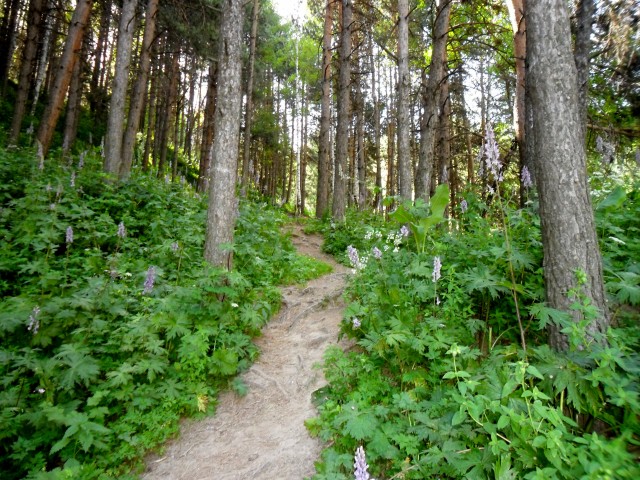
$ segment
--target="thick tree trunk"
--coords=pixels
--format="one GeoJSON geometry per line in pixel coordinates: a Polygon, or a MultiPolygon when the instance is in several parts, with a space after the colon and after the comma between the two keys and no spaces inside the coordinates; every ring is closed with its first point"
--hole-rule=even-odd
{"type": "Polygon", "coordinates": [[[139,63],[139,69],[134,86],[131,98],[126,130],[124,136],[122,148],[122,160],[119,172],[120,179],[124,179],[128,178],[132,166],[135,148],[136,137],[139,127],[142,109],[146,93],[150,67],[151,53],[153,41],[155,36],[156,18],[159,0],[148,0],[145,16],[145,25],[142,45],[139,63]]]}
{"type": "Polygon", "coordinates": [[[397,115],[397,152],[398,158],[397,162],[398,170],[399,196],[405,200],[412,200],[412,181],[410,153],[410,111],[409,107],[410,99],[410,78],[408,60],[408,19],[409,11],[408,0],[398,0],[398,12],[399,16],[398,25],[398,97],[397,104],[398,108],[397,115]]]}
{"type": "Polygon", "coordinates": [[[119,174],[122,162],[122,148],[125,112],[125,106],[129,75],[129,70],[131,59],[133,34],[135,30],[135,17],[137,0],[124,0],[120,16],[115,69],[115,74],[113,82],[105,142],[105,172],[115,175],[119,174]]]}
{"type": "Polygon", "coordinates": [[[433,37],[433,45],[428,80],[423,96],[423,116],[421,120],[421,133],[420,150],[417,170],[416,189],[416,198],[429,199],[432,188],[431,182],[434,169],[435,148],[438,123],[438,107],[441,97],[441,85],[445,77],[447,56],[446,51],[449,29],[452,0],[444,0],[439,3],[436,13],[436,18],[433,37]]]}
{"type": "Polygon", "coordinates": [[[30,115],[34,116],[39,99],[42,87],[44,82],[49,60],[49,53],[52,47],[52,43],[53,17],[51,13],[54,4],[54,0],[48,0],[44,18],[44,33],[42,39],[42,47],[40,50],[39,59],[37,63],[37,70],[35,76],[35,81],[33,97],[31,105],[30,115]]]}
{"type": "Polygon", "coordinates": [[[218,89],[219,94],[215,117],[215,132],[214,137],[206,238],[204,254],[206,260],[215,266],[232,269],[232,250],[227,246],[233,242],[235,222],[238,207],[235,192],[237,171],[241,106],[241,66],[243,11],[241,0],[224,0],[222,4],[224,12],[220,33],[218,89]]]}
{"type": "MultiPolygon", "coordinates": [[[[544,254],[544,269],[547,300],[551,307],[570,312],[576,322],[581,319],[581,313],[570,310],[575,298],[569,298],[570,290],[577,289],[588,297],[601,312],[587,327],[585,334],[588,342],[605,333],[610,321],[604,291],[601,260],[587,180],[585,143],[581,123],[576,68],[572,52],[569,19],[565,0],[535,0],[526,3],[527,33],[527,84],[531,97],[537,180],[540,197],[540,213],[544,254]]],[[[549,328],[551,346],[559,350],[568,349],[568,340],[559,326],[554,325],[549,328]]]]}
{"type": "Polygon", "coordinates": [[[93,0],[78,0],[70,25],[63,53],[46,108],[43,115],[37,136],[38,140],[42,146],[43,155],[47,155],[58,119],[60,115],[67,92],[75,63],[78,59],[80,46],[91,11],[93,0]]]}
{"type": "Polygon", "coordinates": [[[91,78],[88,98],[91,111],[96,112],[103,109],[105,92],[101,87],[100,80],[101,76],[104,71],[103,57],[107,47],[109,35],[109,28],[111,16],[111,4],[112,0],[104,0],[102,4],[100,20],[94,56],[94,63],[91,78]]]}
{"type": "Polygon", "coordinates": [[[323,40],[322,81],[322,92],[320,126],[319,150],[318,157],[318,175],[316,209],[316,218],[322,218],[328,210],[329,204],[329,171],[331,144],[331,61],[332,54],[331,49],[332,38],[333,8],[334,0],[326,0],[323,40]]]}
{"type": "Polygon", "coordinates": [[[350,61],[351,49],[352,14],[353,5],[351,0],[342,0],[342,14],[339,82],[336,143],[336,166],[334,174],[334,185],[332,215],[335,220],[343,221],[345,217],[346,203],[346,191],[348,176],[347,169],[349,142],[349,128],[351,115],[350,98],[351,65],[350,61]]]}
{"type": "Polygon", "coordinates": [[[38,46],[38,40],[41,36],[42,17],[45,0],[31,0],[29,8],[27,34],[23,51],[22,61],[19,74],[18,88],[9,140],[9,144],[17,144],[27,103],[38,46]]]}
{"type": "Polygon", "coordinates": [[[253,166],[250,160],[251,146],[251,133],[253,114],[253,94],[254,70],[256,51],[256,43],[258,26],[259,8],[259,0],[254,0],[253,5],[249,63],[248,69],[247,92],[245,115],[244,143],[243,148],[242,179],[242,183],[243,187],[247,187],[250,183],[250,179],[253,175],[253,166]]]}

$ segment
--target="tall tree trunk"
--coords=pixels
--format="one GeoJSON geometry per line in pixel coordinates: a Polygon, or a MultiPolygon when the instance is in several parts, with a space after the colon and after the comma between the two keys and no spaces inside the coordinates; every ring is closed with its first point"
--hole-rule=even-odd
{"type": "MultiPolygon", "coordinates": [[[[585,334],[588,342],[605,333],[609,325],[609,316],[605,298],[601,260],[587,180],[585,143],[581,124],[576,67],[572,51],[569,18],[565,0],[539,0],[527,2],[525,14],[527,19],[527,84],[530,92],[533,115],[533,136],[536,164],[537,181],[540,198],[540,213],[543,245],[546,297],[551,307],[569,312],[575,321],[581,320],[581,314],[570,309],[575,300],[569,297],[571,290],[576,289],[589,298],[600,311],[598,317],[588,325],[585,334]]],[[[556,350],[568,350],[568,340],[557,324],[549,327],[549,342],[556,350]]]]}
{"type": "Polygon", "coordinates": [[[329,171],[331,144],[331,54],[333,13],[334,0],[326,0],[324,24],[323,43],[322,78],[322,92],[320,126],[319,150],[318,157],[318,175],[316,209],[316,218],[322,218],[328,210],[329,202],[329,171]]]}
{"type": "Polygon", "coordinates": [[[9,140],[9,144],[17,144],[26,107],[32,79],[38,46],[38,40],[41,36],[42,16],[45,0],[31,0],[29,7],[27,34],[23,51],[22,61],[19,74],[18,88],[9,140]]]}
{"type": "Polygon", "coordinates": [[[303,84],[302,101],[302,119],[301,140],[300,179],[300,214],[305,215],[306,193],[306,180],[307,154],[308,156],[307,147],[308,123],[308,111],[305,86],[303,84]]]}
{"type": "Polygon", "coordinates": [[[353,7],[352,0],[342,0],[342,14],[339,82],[336,142],[336,166],[334,174],[334,185],[332,215],[335,220],[342,222],[345,218],[346,202],[347,170],[349,139],[349,129],[351,113],[350,102],[350,91],[351,69],[350,59],[351,51],[352,11],[353,7]]]}
{"type": "Polygon", "coordinates": [[[109,28],[111,16],[111,6],[112,0],[104,0],[102,3],[98,33],[94,55],[94,63],[90,82],[89,95],[89,105],[92,112],[98,111],[98,109],[102,110],[105,92],[101,87],[100,82],[101,74],[105,69],[103,62],[103,57],[107,47],[108,39],[110,32],[109,28]]]}
{"type": "MultiPolygon", "coordinates": [[[[356,191],[357,195],[358,208],[363,211],[366,207],[367,196],[366,185],[366,171],[365,138],[364,125],[365,121],[364,114],[364,98],[362,90],[361,81],[359,81],[356,90],[357,99],[356,136],[356,152],[357,174],[357,187],[356,191]]],[[[361,58],[361,71],[364,70],[364,62],[361,58]]]]}
{"type": "Polygon", "coordinates": [[[217,63],[211,62],[209,66],[207,98],[205,107],[200,159],[198,182],[197,188],[199,192],[203,192],[207,190],[209,183],[209,173],[214,133],[214,116],[216,107],[217,93],[217,63]]]}
{"type": "Polygon", "coordinates": [[[247,187],[253,174],[253,166],[250,161],[251,143],[251,133],[253,113],[253,96],[254,68],[256,52],[256,42],[258,26],[259,8],[259,0],[254,0],[253,5],[249,63],[248,70],[247,93],[245,116],[245,126],[243,152],[242,175],[242,183],[243,187],[247,187]]]}
{"type": "Polygon", "coordinates": [[[151,53],[153,41],[155,36],[156,18],[159,0],[148,0],[145,16],[145,25],[138,72],[131,97],[126,131],[125,132],[122,147],[122,160],[119,172],[120,179],[126,179],[130,174],[134,155],[136,139],[136,135],[140,127],[140,119],[146,93],[151,61],[151,53]]]}
{"type": "Polygon", "coordinates": [[[374,123],[374,158],[376,166],[376,178],[375,180],[376,192],[373,206],[375,210],[382,211],[382,173],[381,150],[381,144],[380,139],[381,135],[380,114],[380,107],[379,103],[380,95],[380,84],[377,80],[377,72],[378,66],[373,54],[373,40],[370,38],[369,49],[372,79],[372,85],[371,90],[372,94],[374,123]]]}
{"type": "Polygon", "coordinates": [[[576,11],[576,29],[574,55],[577,71],[578,95],[581,121],[583,128],[586,128],[587,120],[587,112],[589,88],[589,68],[591,48],[591,37],[593,26],[595,7],[594,0],[578,0],[576,11]]]}
{"type": "Polygon", "coordinates": [[[218,87],[219,94],[215,117],[215,130],[213,146],[212,170],[209,199],[207,227],[204,254],[206,260],[215,266],[232,269],[232,250],[224,246],[233,243],[237,204],[237,199],[235,194],[240,128],[241,100],[241,64],[243,12],[242,0],[222,0],[223,12],[220,36],[218,87]]]}
{"type": "Polygon", "coordinates": [[[4,13],[2,21],[0,25],[0,94],[4,94],[7,82],[9,68],[13,54],[13,40],[15,33],[18,15],[20,8],[20,0],[5,0],[4,5],[4,13]]]}
{"type": "Polygon", "coordinates": [[[158,178],[164,175],[168,151],[169,133],[172,129],[173,121],[173,108],[176,108],[178,90],[180,78],[179,62],[180,54],[180,50],[178,47],[178,51],[171,53],[167,60],[167,67],[165,71],[169,73],[166,96],[163,102],[162,116],[160,119],[160,127],[156,133],[160,137],[157,145],[158,159],[158,178]]]}
{"type": "Polygon", "coordinates": [[[66,96],[75,63],[78,59],[80,46],[91,11],[93,0],[78,0],[71,21],[63,53],[50,95],[40,125],[37,136],[38,140],[42,146],[43,155],[47,155],[56,125],[62,109],[65,96],[66,96]]]}
{"type": "Polygon", "coordinates": [[[122,162],[122,148],[125,112],[125,106],[132,49],[132,42],[135,29],[135,17],[137,0],[124,0],[120,16],[115,69],[105,141],[105,172],[118,176],[122,162]]]}
{"type": "Polygon", "coordinates": [[[49,53],[52,47],[52,43],[53,17],[51,13],[54,4],[54,0],[48,0],[44,17],[44,34],[42,40],[42,46],[37,64],[37,69],[35,77],[35,81],[33,97],[30,114],[33,118],[36,109],[44,81],[49,59],[49,53]]]}
{"type": "Polygon", "coordinates": [[[68,98],[62,148],[63,154],[67,155],[75,142],[80,114],[82,99],[84,67],[87,49],[90,39],[90,31],[86,28],[82,45],[80,57],[75,64],[69,89],[69,94],[68,98]]]}
{"type": "Polygon", "coordinates": [[[154,128],[156,123],[157,111],[157,107],[158,75],[157,71],[159,68],[157,62],[150,71],[150,81],[148,102],[148,110],[144,149],[142,159],[142,167],[143,171],[148,171],[150,160],[153,148],[152,144],[154,133],[154,128]]]}
{"type": "Polygon", "coordinates": [[[421,120],[421,137],[419,158],[417,171],[416,190],[416,198],[422,198],[428,201],[432,187],[431,182],[434,166],[434,157],[438,119],[438,107],[441,95],[441,86],[445,76],[447,56],[446,51],[450,19],[452,0],[442,0],[437,7],[433,38],[433,44],[428,81],[423,96],[423,116],[421,120]]]}
{"type": "MultiPolygon", "coordinates": [[[[526,22],[524,16],[523,0],[506,0],[513,32],[513,38],[516,74],[516,88],[514,106],[514,129],[516,142],[518,146],[519,160],[519,170],[521,173],[525,166],[531,173],[532,169],[531,160],[526,158],[527,151],[525,142],[526,126],[526,114],[525,99],[526,95],[525,72],[526,46],[526,22]]],[[[521,198],[523,202],[526,197],[526,187],[520,180],[520,184],[521,198]]],[[[522,180],[522,173],[518,177],[522,180]]]]}
{"type": "Polygon", "coordinates": [[[399,196],[404,200],[412,200],[412,183],[410,145],[410,83],[411,85],[408,60],[408,19],[409,11],[408,0],[398,0],[398,65],[398,80],[397,143],[399,196]]]}

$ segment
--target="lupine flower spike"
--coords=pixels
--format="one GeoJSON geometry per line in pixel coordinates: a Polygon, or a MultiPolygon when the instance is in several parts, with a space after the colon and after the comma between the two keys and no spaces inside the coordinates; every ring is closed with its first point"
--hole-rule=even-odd
{"type": "Polygon", "coordinates": [[[527,189],[532,187],[534,185],[533,184],[529,170],[526,165],[522,167],[521,178],[523,187],[527,189]]]}
{"type": "Polygon", "coordinates": [[[147,272],[146,278],[144,284],[144,289],[143,294],[150,294],[152,291],[154,286],[155,278],[155,267],[151,266],[150,266],[147,272]]]}
{"type": "Polygon", "coordinates": [[[117,235],[119,237],[123,239],[125,238],[126,234],[126,229],[124,223],[121,221],[118,226],[117,235]]]}
{"type": "Polygon", "coordinates": [[[66,239],[65,239],[67,244],[72,244],[74,239],[74,235],[73,230],[71,226],[68,226],[66,230],[66,239]]]}
{"type": "Polygon", "coordinates": [[[354,470],[354,476],[355,480],[372,480],[368,472],[368,466],[366,462],[365,452],[363,447],[359,446],[356,451],[355,457],[354,470]]]}
{"type": "Polygon", "coordinates": [[[441,260],[439,256],[435,256],[433,262],[433,268],[432,279],[435,284],[441,277],[441,260]]]}

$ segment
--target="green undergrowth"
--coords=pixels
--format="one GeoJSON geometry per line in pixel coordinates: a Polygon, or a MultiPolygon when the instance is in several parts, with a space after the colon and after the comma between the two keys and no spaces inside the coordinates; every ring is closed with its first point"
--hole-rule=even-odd
{"type": "Polygon", "coordinates": [[[328,251],[348,250],[355,274],[348,287],[342,333],[356,342],[347,353],[335,347],[325,353],[324,371],[329,385],[316,393],[319,416],[306,422],[310,432],[329,444],[317,466],[316,480],[352,479],[355,449],[363,445],[372,478],[437,479],[635,479],[640,477],[640,391],[639,264],[640,197],[637,188],[611,186],[596,199],[598,231],[604,255],[604,271],[615,327],[608,332],[608,343],[586,345],[585,326],[598,314],[578,289],[569,293],[582,321],[573,324],[567,314],[549,308],[544,301],[541,234],[534,201],[524,210],[495,202],[491,206],[471,192],[464,193],[465,204],[454,206],[455,218],[445,218],[440,208],[449,191],[437,192],[431,204],[401,205],[386,223],[351,211],[343,225],[324,224],[328,251]],[[558,323],[570,339],[570,351],[559,354],[548,347],[545,326],[558,323]],[[523,352],[518,317],[528,349],[523,352]]]}
{"type": "Polygon", "coordinates": [[[0,149],[0,428],[0,477],[4,479],[133,478],[142,467],[142,455],[176,434],[180,417],[212,414],[219,390],[230,387],[242,392],[247,388],[234,378],[260,354],[251,340],[280,306],[279,284],[301,283],[326,271],[326,265],[297,254],[289,238],[281,232],[287,217],[263,203],[240,202],[235,243],[234,269],[231,273],[209,267],[202,259],[206,216],[206,201],[184,185],[166,183],[138,172],[127,183],[112,182],[102,172],[102,159],[91,153],[67,160],[49,159],[41,168],[32,151],[0,149]]]}

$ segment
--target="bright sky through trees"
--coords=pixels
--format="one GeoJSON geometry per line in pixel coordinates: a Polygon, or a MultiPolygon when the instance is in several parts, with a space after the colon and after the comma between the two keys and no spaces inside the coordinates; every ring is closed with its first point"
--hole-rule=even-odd
{"type": "Polygon", "coordinates": [[[308,14],[307,0],[272,0],[273,5],[275,10],[283,20],[290,20],[294,18],[302,21],[308,14]]]}

